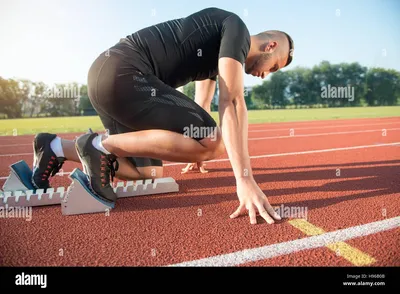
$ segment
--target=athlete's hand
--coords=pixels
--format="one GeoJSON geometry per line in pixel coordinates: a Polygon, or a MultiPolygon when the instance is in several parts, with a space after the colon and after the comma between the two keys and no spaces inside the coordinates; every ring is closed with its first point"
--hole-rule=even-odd
{"type": "Polygon", "coordinates": [[[230,215],[230,218],[235,218],[242,214],[247,210],[250,218],[250,224],[257,224],[256,217],[257,213],[264,218],[267,223],[272,224],[276,221],[273,220],[281,220],[281,218],[278,214],[273,208],[270,204],[267,198],[263,192],[256,183],[253,178],[246,178],[237,180],[237,193],[239,200],[240,204],[236,211],[230,215]]]}
{"type": "Polygon", "coordinates": [[[201,173],[208,173],[208,171],[204,169],[205,164],[202,162],[199,162],[195,163],[190,163],[184,168],[183,168],[181,173],[183,174],[194,169],[197,164],[197,167],[201,173]]]}

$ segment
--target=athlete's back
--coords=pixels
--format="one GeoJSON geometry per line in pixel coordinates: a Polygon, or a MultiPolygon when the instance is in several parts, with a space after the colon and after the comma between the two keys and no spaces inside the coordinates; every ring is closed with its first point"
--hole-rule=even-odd
{"type": "Polygon", "coordinates": [[[216,8],[208,8],[192,14],[187,17],[171,20],[142,29],[124,38],[109,50],[119,54],[131,65],[139,70],[144,74],[153,74],[165,83],[175,88],[195,80],[201,80],[209,78],[215,78],[218,73],[218,57],[231,57],[244,64],[250,45],[250,35],[244,22],[234,13],[216,8]]]}

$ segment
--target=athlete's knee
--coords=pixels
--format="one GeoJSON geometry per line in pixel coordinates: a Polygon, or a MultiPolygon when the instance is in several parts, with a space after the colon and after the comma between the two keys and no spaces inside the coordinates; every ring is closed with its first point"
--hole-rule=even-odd
{"type": "Polygon", "coordinates": [[[223,139],[222,138],[217,142],[219,142],[217,146],[216,147],[214,154],[214,158],[216,158],[220,156],[225,153],[226,150],[225,147],[223,139]]]}
{"type": "Polygon", "coordinates": [[[221,155],[225,152],[225,148],[220,131],[217,128],[216,130],[213,134],[213,135],[201,140],[201,145],[205,146],[203,154],[200,154],[200,161],[205,161],[213,159],[220,156],[221,155]]]}
{"type": "Polygon", "coordinates": [[[217,158],[222,155],[225,151],[225,146],[222,139],[218,139],[212,149],[211,148],[207,154],[205,161],[217,158]]]}

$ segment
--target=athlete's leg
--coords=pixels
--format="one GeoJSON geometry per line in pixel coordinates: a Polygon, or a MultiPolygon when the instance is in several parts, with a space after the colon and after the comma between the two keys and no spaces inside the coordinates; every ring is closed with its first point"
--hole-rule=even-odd
{"type": "Polygon", "coordinates": [[[135,167],[130,158],[118,158],[119,166],[118,171],[116,171],[116,178],[123,180],[127,180],[154,179],[163,177],[163,166],[153,166],[135,167]]]}
{"type": "Polygon", "coordinates": [[[188,138],[181,134],[172,131],[160,130],[148,130],[122,134],[114,135],[110,136],[103,141],[103,146],[111,153],[119,157],[136,156],[157,158],[163,160],[178,162],[191,162],[206,161],[217,157],[224,152],[220,131],[216,132],[218,139],[215,140],[208,138],[198,141],[192,138],[188,138]]]}
{"type": "Polygon", "coordinates": [[[80,162],[80,161],[75,148],[75,141],[73,140],[61,139],[61,147],[64,153],[66,160],[76,162],[80,162]]]}
{"type": "MultiPolygon", "coordinates": [[[[61,138],[55,134],[45,133],[40,133],[35,136],[34,143],[34,158],[32,178],[31,180],[35,188],[42,189],[50,188],[50,178],[58,173],[66,161],[71,161],[81,163],[75,147],[75,141],[61,138]]],[[[126,158],[117,158],[118,168],[115,175],[119,180],[131,180],[146,179],[162,177],[162,166],[147,166],[135,167],[132,159],[126,158]]]]}
{"type": "MultiPolygon", "coordinates": [[[[115,175],[118,179],[125,180],[152,179],[159,178],[163,176],[163,170],[162,161],[150,158],[128,157],[117,157],[118,165],[118,169],[115,175]]],[[[105,138],[115,135],[132,132],[133,130],[119,123],[111,118],[106,114],[102,112],[102,110],[98,108],[98,113],[104,127],[107,132],[107,136],[101,136],[105,138]]],[[[76,151],[74,142],[74,144],[75,153],[76,151]]]]}
{"type": "Polygon", "coordinates": [[[117,198],[110,184],[115,174],[115,161],[120,157],[151,158],[161,160],[184,162],[190,162],[205,161],[219,156],[224,150],[221,135],[216,123],[209,114],[196,103],[182,93],[167,85],[153,75],[144,75],[139,72],[131,65],[111,53],[99,55],[99,57],[92,66],[88,78],[88,92],[93,106],[97,112],[101,112],[118,124],[124,126],[133,131],[114,134],[99,139],[98,134],[86,134],[78,138],[76,144],[78,154],[93,190],[102,200],[114,202],[117,198]],[[98,140],[101,147],[95,147],[90,143],[94,140],[98,140]]]}
{"type": "MultiPolygon", "coordinates": [[[[163,167],[161,161],[148,158],[137,158],[131,157],[127,158],[121,157],[117,157],[118,169],[116,172],[115,177],[121,180],[155,179],[163,176],[163,167]]],[[[100,110],[98,114],[107,133],[107,134],[111,135],[128,132],[132,132],[132,130],[123,126],[109,118],[104,114],[100,110]]],[[[81,163],[76,149],[75,140],[71,140],[61,139],[62,149],[67,160],[81,163]]],[[[108,136],[104,136],[105,139],[108,136]]]]}
{"type": "MultiPolygon", "coordinates": [[[[81,163],[76,148],[75,140],[71,140],[63,139],[55,134],[45,133],[40,133],[35,136],[33,144],[34,148],[34,155],[33,172],[31,182],[36,188],[45,189],[50,188],[49,179],[58,172],[66,161],[71,161],[81,163]]],[[[117,158],[118,165],[118,169],[115,174],[116,178],[123,180],[151,179],[158,178],[163,176],[163,170],[162,163],[156,160],[136,158],[122,158],[117,158]]],[[[105,127],[112,134],[117,134],[119,130],[115,129],[115,124],[105,118],[102,120],[105,127]]]]}
{"type": "MultiPolygon", "coordinates": [[[[130,156],[141,157],[147,157],[176,162],[190,162],[205,161],[219,156],[225,151],[220,130],[210,115],[195,102],[182,93],[164,83],[153,75],[144,75],[133,69],[120,72],[115,80],[99,76],[99,83],[113,83],[99,92],[97,99],[101,108],[121,124],[138,131],[109,136],[102,143],[106,150],[118,157],[126,157],[130,156]]],[[[111,55],[110,64],[114,62],[111,55]]],[[[117,70],[113,68],[111,72],[117,70]]]]}

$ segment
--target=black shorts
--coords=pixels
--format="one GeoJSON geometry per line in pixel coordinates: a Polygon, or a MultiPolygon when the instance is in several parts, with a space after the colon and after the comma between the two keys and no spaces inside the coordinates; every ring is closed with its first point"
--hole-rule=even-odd
{"type": "MultiPolygon", "coordinates": [[[[195,102],[179,91],[165,84],[154,75],[150,74],[143,74],[134,67],[112,52],[106,51],[95,60],[88,73],[88,95],[92,105],[98,114],[105,128],[109,130],[110,135],[144,130],[157,129],[167,130],[187,135],[188,128],[196,127],[205,130],[215,130],[216,122],[206,111],[195,102]]],[[[162,161],[157,159],[132,157],[131,161],[136,167],[155,166],[162,166],[162,161]]],[[[207,136],[206,132],[201,132],[193,139],[200,140],[207,136]]]]}

